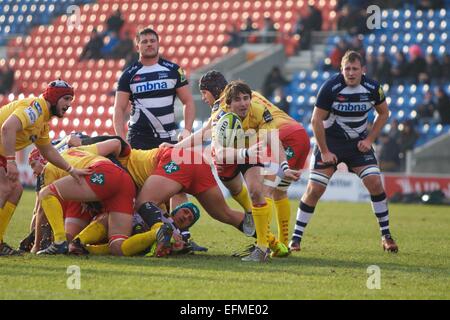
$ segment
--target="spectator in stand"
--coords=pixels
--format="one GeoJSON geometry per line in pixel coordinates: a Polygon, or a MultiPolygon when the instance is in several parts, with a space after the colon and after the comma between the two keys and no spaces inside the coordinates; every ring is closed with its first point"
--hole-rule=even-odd
{"type": "Polygon", "coordinates": [[[7,94],[11,93],[12,90],[14,85],[14,74],[15,74],[14,70],[10,67],[6,61],[2,59],[0,65],[0,94],[7,94]]]}
{"type": "Polygon", "coordinates": [[[368,14],[366,10],[367,10],[367,6],[365,6],[355,13],[356,18],[355,25],[351,30],[350,28],[350,34],[352,35],[356,35],[367,34],[372,31],[367,28],[367,22],[368,14]]]}
{"type": "Polygon", "coordinates": [[[119,34],[121,29],[125,22],[121,15],[121,14],[120,10],[117,10],[114,14],[107,19],[106,24],[106,32],[108,33],[112,33],[119,34]]]}
{"type": "Polygon", "coordinates": [[[419,120],[421,120],[426,123],[433,119],[434,113],[436,109],[436,105],[433,100],[431,90],[429,90],[425,92],[424,99],[422,104],[418,106],[417,111],[417,115],[419,120]]]}
{"type": "Polygon", "coordinates": [[[441,74],[442,80],[443,82],[448,81],[449,78],[450,80],[450,54],[447,53],[443,56],[441,68],[442,72],[441,74]]]}
{"type": "Polygon", "coordinates": [[[419,80],[426,72],[426,62],[424,58],[423,59],[423,54],[421,49],[419,45],[412,45],[409,49],[410,60],[408,64],[408,69],[409,71],[408,76],[414,81],[419,82],[419,80]]]}
{"type": "Polygon", "coordinates": [[[231,29],[231,30],[226,31],[226,33],[229,37],[229,38],[228,42],[225,45],[231,48],[236,48],[241,46],[243,41],[243,40],[241,37],[240,31],[237,25],[235,24],[234,23],[231,29]]]}
{"type": "Polygon", "coordinates": [[[391,123],[391,125],[390,129],[388,133],[388,136],[396,141],[398,141],[400,133],[398,127],[399,127],[399,123],[398,119],[394,118],[391,123]]]}
{"type": "Polygon", "coordinates": [[[118,59],[127,58],[128,54],[133,51],[135,51],[134,47],[134,43],[133,39],[130,34],[128,30],[127,32],[125,32],[124,38],[120,40],[119,41],[115,47],[113,48],[110,56],[114,59],[118,59]]]}
{"type": "Polygon", "coordinates": [[[92,31],[90,40],[88,42],[84,48],[80,56],[79,61],[93,59],[100,59],[103,57],[101,53],[101,49],[102,49],[104,44],[103,41],[103,35],[99,34],[96,28],[95,27],[92,31]]]}
{"type": "Polygon", "coordinates": [[[241,38],[245,44],[245,42],[250,42],[250,41],[254,35],[255,31],[257,31],[257,29],[253,26],[253,22],[250,16],[246,19],[246,21],[245,25],[243,29],[241,29],[241,38]]]}
{"type": "Polygon", "coordinates": [[[341,38],[338,42],[336,46],[331,53],[329,57],[330,59],[330,64],[332,68],[336,71],[339,71],[341,66],[341,62],[342,58],[347,51],[348,49],[348,45],[345,40],[341,38]]]}
{"type": "Polygon", "coordinates": [[[361,35],[356,35],[351,39],[350,50],[352,50],[357,52],[363,57],[367,56],[366,55],[366,54],[363,42],[363,36],[361,35]]]}
{"type": "Polygon", "coordinates": [[[444,7],[444,1],[440,0],[421,0],[413,2],[417,5],[416,6],[417,10],[427,10],[434,9],[434,10],[443,8],[444,7]]]}
{"type": "Polygon", "coordinates": [[[262,92],[265,97],[271,97],[276,89],[285,85],[289,83],[289,81],[284,78],[279,67],[278,66],[274,66],[270,72],[266,77],[263,84],[263,88],[262,92]]]}
{"type": "Polygon", "coordinates": [[[259,32],[259,41],[262,43],[274,43],[276,39],[277,35],[276,36],[277,29],[275,28],[274,23],[270,17],[265,17],[264,20],[264,24],[262,28],[259,32]]]}
{"type": "Polygon", "coordinates": [[[408,150],[413,150],[416,142],[419,136],[417,132],[415,131],[413,121],[411,120],[407,120],[403,125],[403,130],[400,130],[400,133],[398,143],[400,147],[400,155],[399,153],[400,159],[402,164],[404,164],[406,158],[406,154],[408,150]]]}
{"type": "Polygon", "coordinates": [[[284,88],[280,86],[281,87],[276,88],[273,94],[275,96],[274,97],[273,101],[275,105],[287,114],[290,115],[290,104],[287,99],[284,88]]]}
{"type": "Polygon", "coordinates": [[[370,77],[374,77],[376,76],[377,66],[377,60],[374,55],[373,53],[368,53],[365,55],[366,63],[366,70],[365,74],[366,74],[370,77]]]}
{"type": "Polygon", "coordinates": [[[306,50],[310,48],[311,40],[311,36],[313,31],[322,31],[322,16],[321,11],[317,9],[312,5],[308,5],[308,11],[307,15],[303,18],[300,14],[296,23],[295,32],[297,34],[300,36],[300,42],[299,49],[306,50]]]}
{"type": "Polygon", "coordinates": [[[345,31],[352,34],[352,29],[354,32],[356,25],[357,27],[357,11],[352,9],[353,8],[348,5],[344,5],[341,11],[338,15],[337,24],[337,29],[341,31],[345,31]]]}
{"type": "Polygon", "coordinates": [[[400,80],[406,78],[408,75],[408,63],[405,56],[405,55],[400,51],[395,54],[395,62],[392,71],[392,73],[394,80],[400,80]]]}
{"type": "Polygon", "coordinates": [[[378,156],[380,169],[384,172],[396,172],[400,170],[400,157],[399,159],[400,148],[398,144],[395,139],[392,138],[387,134],[383,132],[380,136],[379,143],[378,156]]]}
{"type": "MultiPolygon", "coordinates": [[[[129,67],[135,63],[139,60],[139,53],[134,50],[132,51],[130,51],[125,58],[125,65],[122,71],[124,71],[129,67]]],[[[115,95],[115,91],[113,91],[113,95],[115,95]]]]}
{"type": "Polygon", "coordinates": [[[439,82],[441,77],[442,71],[442,67],[439,62],[435,55],[431,53],[427,55],[426,60],[426,71],[425,73],[421,75],[421,82],[430,83],[435,83],[439,82]]]}
{"type": "Polygon", "coordinates": [[[437,111],[438,111],[441,123],[446,125],[450,124],[450,100],[448,96],[445,92],[443,88],[439,87],[438,86],[435,91],[437,98],[437,111]]]}
{"type": "Polygon", "coordinates": [[[104,37],[104,44],[101,50],[101,55],[105,58],[113,58],[113,52],[116,46],[119,44],[120,40],[117,33],[116,32],[112,32],[110,33],[104,37]]]}
{"type": "Polygon", "coordinates": [[[391,64],[387,58],[385,53],[383,51],[378,57],[378,61],[375,75],[375,79],[381,84],[385,84],[386,83],[390,85],[392,84],[391,69],[391,64]]]}

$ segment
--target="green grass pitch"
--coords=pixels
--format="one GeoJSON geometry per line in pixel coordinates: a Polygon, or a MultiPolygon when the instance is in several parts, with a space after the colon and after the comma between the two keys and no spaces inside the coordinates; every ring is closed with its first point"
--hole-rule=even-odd
{"type": "MultiPolygon", "coordinates": [[[[192,232],[195,241],[210,248],[207,253],[158,259],[141,257],[84,257],[62,256],[40,257],[28,254],[20,257],[0,257],[0,299],[219,299],[450,299],[450,211],[448,207],[413,205],[390,205],[391,230],[400,247],[399,254],[387,254],[381,249],[378,225],[369,204],[332,203],[320,202],[305,234],[302,251],[282,259],[273,259],[267,264],[244,263],[229,254],[253,242],[231,227],[217,222],[204,213],[192,232]],[[67,282],[71,274],[67,273],[68,267],[73,265],[80,267],[80,289],[68,289],[67,282]],[[368,273],[368,267],[373,265],[380,267],[380,289],[368,289],[367,282],[372,273],[368,273]]],[[[26,191],[7,231],[6,241],[15,247],[27,233],[35,196],[32,191],[26,191]]],[[[291,201],[292,214],[291,229],[294,224],[297,201],[291,201]]],[[[231,206],[237,205],[230,199],[231,206]]]]}

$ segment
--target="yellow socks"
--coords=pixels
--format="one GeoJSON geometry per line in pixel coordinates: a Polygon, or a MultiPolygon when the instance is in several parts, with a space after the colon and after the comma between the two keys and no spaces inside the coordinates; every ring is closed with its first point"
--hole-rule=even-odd
{"type": "Polygon", "coordinates": [[[257,207],[253,206],[252,211],[256,231],[257,235],[257,244],[260,248],[264,249],[268,247],[268,219],[270,207],[267,203],[262,206],[257,207]]]}
{"type": "Polygon", "coordinates": [[[276,209],[277,214],[278,230],[278,237],[281,242],[287,246],[288,245],[289,237],[289,232],[290,210],[290,204],[288,199],[287,197],[280,200],[278,200],[274,201],[276,209]]]}
{"type": "Polygon", "coordinates": [[[161,227],[162,223],[155,223],[149,231],[131,236],[122,243],[121,248],[122,252],[124,256],[132,256],[137,254],[143,251],[151,246],[156,240],[156,234],[159,228],[161,227]]]}
{"type": "Polygon", "coordinates": [[[242,188],[240,192],[236,195],[231,196],[244,208],[244,209],[246,213],[251,213],[252,211],[252,203],[249,195],[248,190],[245,184],[242,184],[242,188]]]}
{"type": "Polygon", "coordinates": [[[7,201],[2,209],[1,207],[0,210],[0,243],[3,242],[3,238],[12,216],[16,208],[16,205],[12,204],[11,202],[7,201]]]}
{"type": "Polygon", "coordinates": [[[273,211],[275,207],[274,204],[274,200],[272,198],[266,197],[265,198],[266,202],[268,205],[269,206],[268,225],[269,231],[270,229],[273,215],[273,211]]]}
{"type": "Polygon", "coordinates": [[[96,255],[106,255],[110,254],[109,248],[109,244],[107,242],[106,244],[96,245],[86,245],[85,247],[87,251],[91,254],[96,255]]]}
{"type": "Polygon", "coordinates": [[[63,211],[60,203],[58,199],[53,195],[47,195],[41,200],[41,205],[53,231],[55,243],[60,243],[67,240],[65,232],[64,225],[63,211]]]}
{"type": "Polygon", "coordinates": [[[85,245],[89,244],[93,244],[100,243],[105,239],[107,238],[107,231],[104,225],[101,223],[97,221],[93,221],[74,238],[75,239],[80,239],[81,244],[85,245]]]}

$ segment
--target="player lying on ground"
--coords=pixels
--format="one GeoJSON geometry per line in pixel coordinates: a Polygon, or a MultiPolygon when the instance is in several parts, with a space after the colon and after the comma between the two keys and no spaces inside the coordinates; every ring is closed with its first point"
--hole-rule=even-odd
{"type": "Polygon", "coordinates": [[[212,174],[210,166],[204,160],[201,154],[197,154],[189,150],[182,150],[177,154],[172,154],[173,149],[169,148],[160,148],[149,150],[138,150],[132,149],[129,155],[119,159],[122,164],[128,171],[133,178],[140,191],[137,197],[135,205],[137,211],[148,202],[152,202],[159,206],[164,203],[174,195],[182,191],[190,194],[196,197],[209,215],[211,215],[214,219],[233,226],[250,236],[254,235],[254,230],[252,226],[244,227],[244,213],[232,209],[227,205],[219,188],[212,174]]]}
{"type": "MultiPolygon", "coordinates": [[[[20,244],[20,251],[37,253],[36,252],[47,247],[52,240],[52,234],[51,229],[38,201],[38,194],[43,185],[43,178],[42,173],[47,162],[36,148],[29,153],[28,163],[37,179],[36,186],[36,201],[32,220],[30,226],[30,233],[20,244]],[[35,220],[40,220],[37,224],[35,220]],[[35,229],[35,225],[40,226],[35,229]]],[[[71,201],[64,201],[62,205],[64,216],[66,235],[69,241],[83,229],[91,221],[94,216],[102,211],[101,205],[97,202],[84,203],[71,201]]],[[[53,140],[52,143],[55,149],[60,153],[71,147],[77,147],[83,145],[87,145],[112,139],[119,139],[123,145],[125,142],[119,136],[104,136],[90,137],[80,132],[75,132],[62,139],[53,140]]],[[[109,158],[114,160],[113,156],[109,158]]]]}
{"type": "Polygon", "coordinates": [[[110,251],[115,255],[122,255],[121,245],[131,233],[132,226],[133,204],[136,192],[134,184],[127,172],[109,160],[101,155],[113,154],[118,157],[121,152],[129,152],[129,146],[116,139],[112,139],[92,145],[68,149],[62,153],[63,157],[76,168],[88,168],[92,172],[82,180],[80,184],[74,184],[73,178],[69,177],[64,172],[50,164],[46,166],[43,175],[44,187],[39,193],[39,198],[46,217],[50,224],[54,235],[54,241],[51,246],[38,252],[38,254],[63,254],[68,252],[68,243],[64,228],[63,213],[61,203],[68,200],[83,202],[99,201],[108,213],[109,224],[108,235],[110,251]]]}
{"type": "MultiPolygon", "coordinates": [[[[186,251],[193,248],[186,248],[190,245],[184,238],[182,234],[184,230],[188,230],[200,217],[200,211],[198,207],[191,202],[187,202],[180,205],[172,211],[171,216],[152,203],[147,203],[135,216],[133,230],[133,235],[126,240],[122,246],[122,251],[125,256],[141,255],[149,253],[158,257],[164,256],[170,254],[173,250],[178,251],[186,251]],[[174,238],[173,244],[169,241],[174,238]]],[[[107,214],[100,215],[73,240],[69,247],[69,252],[73,254],[85,254],[89,253],[97,255],[110,254],[108,243],[101,243],[107,239],[108,221],[107,214]]]]}

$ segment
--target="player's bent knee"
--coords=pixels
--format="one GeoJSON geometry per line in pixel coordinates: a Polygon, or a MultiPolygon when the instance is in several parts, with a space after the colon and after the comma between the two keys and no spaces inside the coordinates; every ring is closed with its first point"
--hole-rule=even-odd
{"type": "Polygon", "coordinates": [[[264,194],[262,190],[258,189],[254,190],[252,190],[248,193],[250,193],[250,197],[253,204],[259,204],[264,202],[264,194]]]}
{"type": "Polygon", "coordinates": [[[46,197],[50,195],[56,195],[55,190],[52,188],[50,187],[53,185],[48,185],[40,190],[39,195],[39,200],[41,201],[46,197]]]}
{"type": "Polygon", "coordinates": [[[112,255],[119,256],[123,256],[122,248],[122,244],[127,238],[128,240],[128,236],[119,234],[118,234],[111,236],[109,239],[109,246],[110,252],[112,255]]]}

